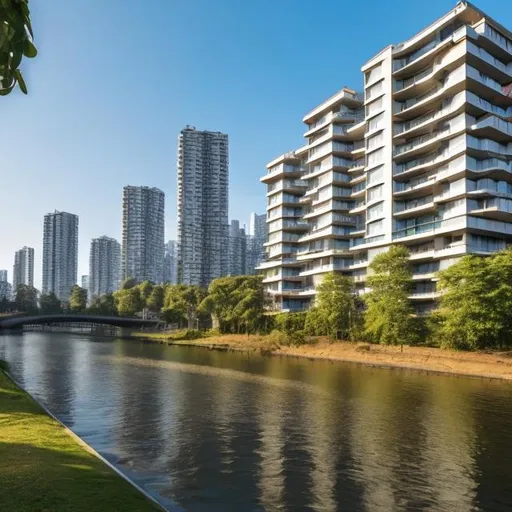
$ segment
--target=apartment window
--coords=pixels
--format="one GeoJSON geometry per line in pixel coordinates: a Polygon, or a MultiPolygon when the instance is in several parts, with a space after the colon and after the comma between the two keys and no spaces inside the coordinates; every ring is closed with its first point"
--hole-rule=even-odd
{"type": "Polygon", "coordinates": [[[367,202],[370,202],[374,200],[379,199],[382,197],[383,190],[383,186],[379,184],[379,186],[374,187],[367,190],[367,202]]]}
{"type": "Polygon", "coordinates": [[[372,236],[377,235],[382,233],[383,229],[383,222],[384,221],[380,220],[379,221],[373,222],[367,225],[367,236],[372,236]]]}
{"type": "Polygon", "coordinates": [[[366,115],[369,117],[374,115],[381,111],[383,107],[383,99],[382,97],[370,103],[366,106],[366,115]]]}
{"type": "Polygon", "coordinates": [[[377,65],[365,73],[365,82],[367,85],[381,78],[382,74],[382,62],[377,65]]]}
{"type": "Polygon", "coordinates": [[[383,174],[384,168],[385,167],[381,166],[377,168],[372,170],[367,173],[367,183],[368,185],[381,181],[383,178],[383,174]]]}
{"type": "Polygon", "coordinates": [[[367,167],[371,167],[380,163],[383,161],[384,152],[383,148],[373,152],[369,155],[367,157],[367,167]]]}
{"type": "Polygon", "coordinates": [[[367,122],[366,127],[366,131],[367,133],[375,131],[381,129],[383,129],[384,125],[384,113],[381,113],[367,122]]]}
{"type": "Polygon", "coordinates": [[[382,216],[383,212],[383,204],[382,202],[378,204],[367,209],[367,220],[370,221],[382,216]]]}
{"type": "Polygon", "coordinates": [[[371,86],[366,89],[366,99],[369,100],[372,98],[374,98],[378,95],[382,93],[384,88],[383,85],[383,81],[379,81],[379,82],[371,86]]]}
{"type": "Polygon", "coordinates": [[[384,141],[384,134],[385,133],[381,132],[367,139],[367,151],[371,151],[383,145],[384,141]]]}

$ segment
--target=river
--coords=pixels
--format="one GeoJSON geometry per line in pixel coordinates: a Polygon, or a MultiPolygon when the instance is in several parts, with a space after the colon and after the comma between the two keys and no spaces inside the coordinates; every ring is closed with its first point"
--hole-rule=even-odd
{"type": "Polygon", "coordinates": [[[162,502],[169,510],[206,512],[285,511],[510,511],[512,507],[512,384],[500,381],[434,375],[406,370],[380,369],[349,364],[212,351],[202,348],[176,347],[125,340],[102,339],[58,333],[27,333],[0,336],[0,358],[9,362],[13,376],[78,435],[162,502]]]}

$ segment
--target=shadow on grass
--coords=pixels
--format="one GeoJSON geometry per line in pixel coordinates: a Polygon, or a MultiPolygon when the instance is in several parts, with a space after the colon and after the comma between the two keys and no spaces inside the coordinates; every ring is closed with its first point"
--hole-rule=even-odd
{"type": "Polygon", "coordinates": [[[64,446],[53,448],[42,448],[29,444],[4,442],[0,440],[0,502],[2,510],[22,512],[29,511],[108,511],[146,511],[158,509],[126,481],[121,478],[99,460],[77,445],[64,446]]]}

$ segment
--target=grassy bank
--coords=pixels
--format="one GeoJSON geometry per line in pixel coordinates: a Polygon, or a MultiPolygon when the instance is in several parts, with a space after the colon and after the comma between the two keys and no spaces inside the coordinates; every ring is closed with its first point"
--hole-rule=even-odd
{"type": "Polygon", "coordinates": [[[63,427],[47,415],[31,397],[17,387],[0,369],[0,510],[21,512],[46,511],[148,511],[159,510],[133,487],[72,438],[63,427]]]}
{"type": "Polygon", "coordinates": [[[191,340],[183,339],[183,333],[141,333],[133,334],[133,337],[167,344],[200,346],[225,350],[252,351],[275,355],[301,357],[351,362],[376,366],[405,368],[442,373],[512,380],[512,352],[465,352],[426,347],[404,346],[402,351],[399,347],[359,343],[339,342],[331,343],[325,338],[315,338],[313,343],[295,346],[280,345],[270,336],[250,335],[230,335],[212,336],[191,340]]]}

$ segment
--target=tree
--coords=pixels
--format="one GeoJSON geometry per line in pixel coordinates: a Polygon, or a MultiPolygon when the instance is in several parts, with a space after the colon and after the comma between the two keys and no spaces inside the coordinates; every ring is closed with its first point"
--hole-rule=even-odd
{"type": "Polygon", "coordinates": [[[210,284],[207,295],[201,304],[200,311],[211,313],[215,326],[216,322],[222,332],[238,333],[242,331],[252,332],[261,326],[264,313],[264,293],[261,276],[230,276],[216,279],[210,284]]]}
{"type": "Polygon", "coordinates": [[[507,250],[488,257],[469,255],[439,273],[439,288],[442,292],[439,309],[435,314],[440,323],[434,335],[441,346],[447,348],[475,350],[490,347],[496,348],[512,344],[512,251],[507,250]]]}
{"type": "Polygon", "coordinates": [[[403,246],[392,246],[388,251],[377,255],[370,265],[370,270],[374,273],[368,277],[368,284],[372,291],[364,296],[367,308],[365,315],[365,331],[372,341],[385,344],[396,345],[410,344],[417,340],[417,327],[413,316],[414,310],[409,298],[413,285],[411,268],[409,262],[409,250],[403,246]]]}
{"type": "Polygon", "coordinates": [[[0,74],[1,78],[0,95],[6,95],[10,93],[18,83],[23,93],[27,95],[27,88],[19,67],[20,67],[23,57],[33,58],[37,55],[37,51],[33,43],[33,36],[28,5],[28,0],[2,0],[0,3],[0,20],[2,28],[0,32],[0,74]]]}
{"type": "Polygon", "coordinates": [[[333,272],[325,275],[323,282],[317,288],[317,293],[315,306],[308,311],[306,319],[306,331],[311,334],[322,335],[327,335],[332,339],[352,339],[353,327],[357,320],[357,314],[354,289],[352,281],[348,278],[333,272]]]}
{"type": "Polygon", "coordinates": [[[15,293],[15,303],[17,311],[22,312],[29,314],[33,314],[37,313],[38,309],[38,290],[31,286],[22,284],[17,286],[15,293]]]}
{"type": "Polygon", "coordinates": [[[88,313],[95,315],[102,316],[117,316],[117,310],[115,301],[113,293],[109,293],[95,298],[88,309],[88,313]]]}
{"type": "Polygon", "coordinates": [[[117,291],[114,295],[117,311],[120,316],[134,316],[136,313],[141,311],[145,306],[145,302],[141,296],[140,289],[137,285],[130,288],[117,291]]]}
{"type": "Polygon", "coordinates": [[[188,328],[195,328],[203,319],[202,311],[198,311],[199,305],[205,297],[207,293],[205,290],[197,286],[177,285],[171,285],[166,287],[164,301],[163,313],[167,322],[176,323],[180,325],[187,322],[188,328]]]}
{"type": "Polygon", "coordinates": [[[86,311],[87,305],[87,290],[84,289],[77,285],[74,285],[71,290],[71,294],[69,300],[69,307],[72,312],[78,313],[82,313],[86,311]]]}
{"type": "Polygon", "coordinates": [[[40,304],[40,312],[43,314],[57,314],[62,312],[62,306],[61,302],[53,292],[48,293],[50,294],[41,294],[39,302],[40,304]]]}
{"type": "Polygon", "coordinates": [[[124,280],[121,285],[121,290],[126,290],[134,287],[137,286],[137,280],[129,277],[124,280]]]}
{"type": "Polygon", "coordinates": [[[164,305],[165,293],[165,286],[161,285],[155,285],[152,289],[150,294],[146,301],[146,307],[150,310],[154,312],[159,313],[162,309],[164,305]]]}

